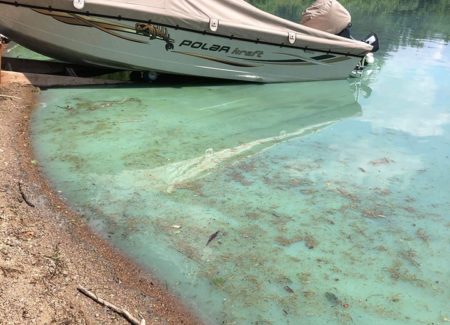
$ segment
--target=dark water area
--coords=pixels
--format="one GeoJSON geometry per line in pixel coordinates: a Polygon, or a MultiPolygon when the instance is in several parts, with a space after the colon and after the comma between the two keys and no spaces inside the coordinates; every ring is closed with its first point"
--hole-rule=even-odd
{"type": "MultiPolygon", "coordinates": [[[[229,83],[169,84],[128,87],[47,90],[42,93],[40,107],[34,112],[32,127],[34,146],[39,164],[56,188],[96,231],[167,283],[168,288],[180,296],[210,324],[447,324],[450,320],[450,173],[450,92],[449,1],[356,1],[342,1],[352,13],[354,37],[362,38],[374,30],[381,38],[381,48],[374,64],[366,69],[361,78],[337,81],[262,85],[229,83]]],[[[259,7],[296,21],[306,2],[281,1],[255,1],[259,7]]]]}

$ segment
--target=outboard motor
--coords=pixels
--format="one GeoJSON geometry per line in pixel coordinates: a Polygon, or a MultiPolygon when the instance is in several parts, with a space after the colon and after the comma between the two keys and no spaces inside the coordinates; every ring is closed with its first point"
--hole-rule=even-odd
{"type": "Polygon", "coordinates": [[[377,34],[376,34],[372,32],[363,40],[362,41],[368,44],[373,46],[372,53],[374,53],[378,51],[379,49],[379,40],[377,34]]]}
{"type": "Polygon", "coordinates": [[[373,53],[377,52],[379,49],[379,42],[377,34],[373,33],[370,34],[363,40],[362,41],[372,46],[373,46],[373,48],[371,52],[366,54],[364,58],[362,59],[361,64],[363,67],[370,64],[374,63],[374,58],[373,53]]]}
{"type": "Polygon", "coordinates": [[[364,69],[364,67],[373,63],[374,63],[374,57],[373,53],[377,52],[379,49],[379,40],[377,34],[372,32],[365,39],[361,40],[361,41],[366,43],[372,46],[373,48],[371,52],[366,54],[361,60],[358,64],[353,71],[351,75],[353,77],[357,77],[361,76],[362,72],[364,69]]]}

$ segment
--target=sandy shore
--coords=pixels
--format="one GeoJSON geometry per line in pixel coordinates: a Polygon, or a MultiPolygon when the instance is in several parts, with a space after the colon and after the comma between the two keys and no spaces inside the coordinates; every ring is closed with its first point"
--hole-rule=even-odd
{"type": "Polygon", "coordinates": [[[128,324],[123,317],[100,305],[78,292],[77,287],[81,285],[96,293],[100,297],[127,310],[137,318],[142,317],[150,324],[200,324],[199,320],[193,315],[155,279],[135,265],[90,230],[52,191],[39,171],[39,167],[33,159],[29,138],[29,119],[38,89],[28,86],[11,84],[0,86],[0,324],[128,324]]]}

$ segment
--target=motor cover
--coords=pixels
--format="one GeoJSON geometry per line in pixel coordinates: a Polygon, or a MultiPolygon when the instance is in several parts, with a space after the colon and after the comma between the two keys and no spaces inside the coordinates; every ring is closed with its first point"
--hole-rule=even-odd
{"type": "Polygon", "coordinates": [[[334,34],[338,34],[351,24],[351,14],[336,0],[316,0],[313,4],[306,9],[302,14],[300,24],[309,27],[334,34]]]}

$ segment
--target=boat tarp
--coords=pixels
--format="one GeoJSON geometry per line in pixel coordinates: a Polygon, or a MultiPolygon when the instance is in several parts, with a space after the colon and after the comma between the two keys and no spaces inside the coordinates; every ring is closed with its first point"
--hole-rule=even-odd
{"type": "Polygon", "coordinates": [[[84,8],[80,10],[75,9],[73,0],[2,0],[0,3],[8,3],[61,10],[84,13],[88,12],[92,15],[102,15],[142,21],[150,21],[154,24],[177,27],[190,30],[240,39],[286,45],[314,50],[335,52],[361,56],[372,50],[372,46],[363,42],[346,38],[286,20],[261,10],[242,0],[85,0],[84,8]],[[211,21],[216,21],[218,25],[217,30],[211,29],[211,21]]]}

